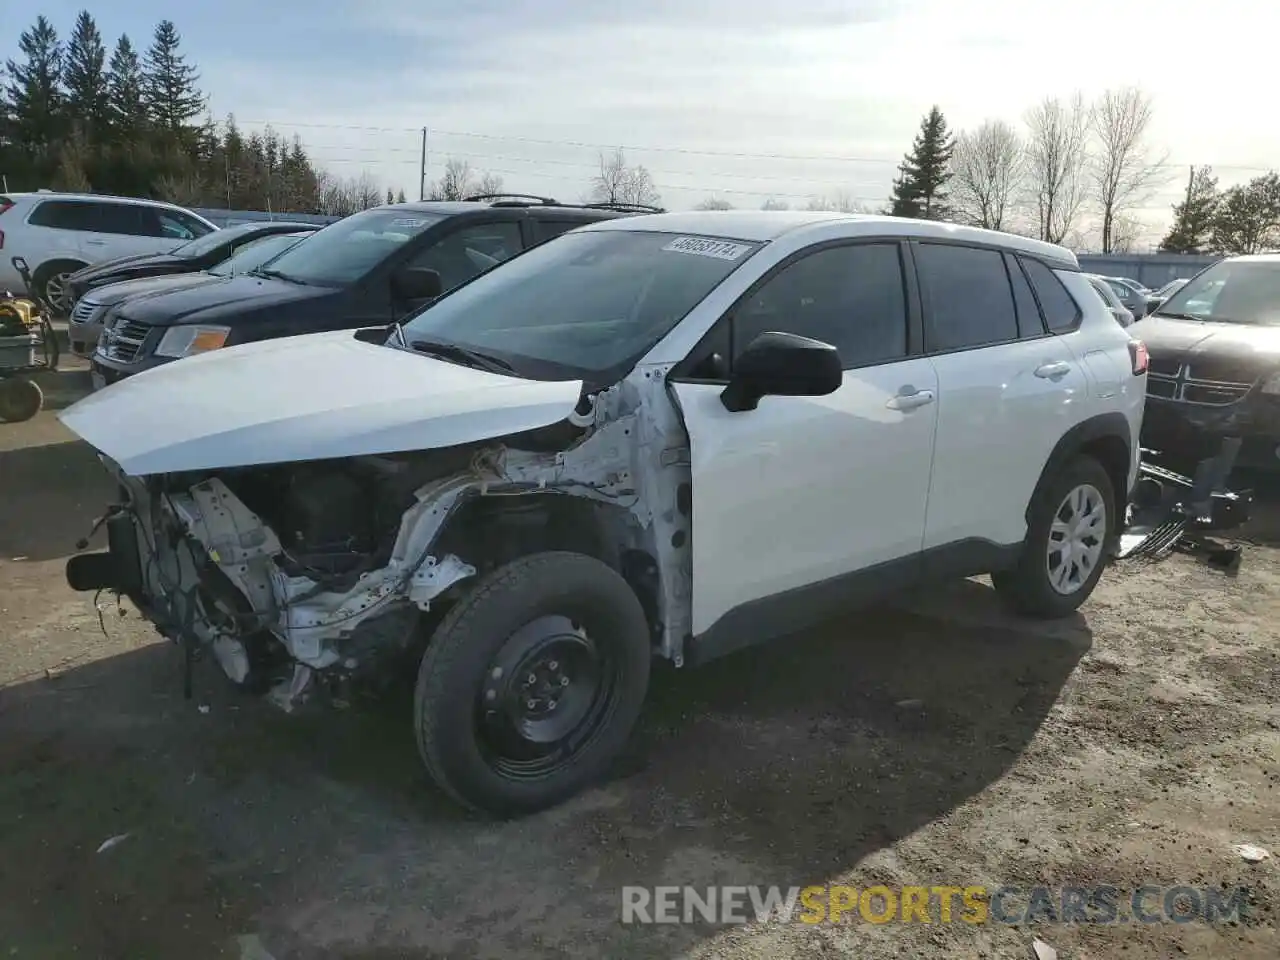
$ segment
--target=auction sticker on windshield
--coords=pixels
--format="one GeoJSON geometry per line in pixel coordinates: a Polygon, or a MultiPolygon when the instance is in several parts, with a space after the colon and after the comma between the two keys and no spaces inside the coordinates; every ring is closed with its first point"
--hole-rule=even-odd
{"type": "Polygon", "coordinates": [[[711,240],[693,237],[678,237],[662,248],[666,251],[713,257],[731,261],[739,258],[751,248],[746,245],[725,241],[711,240]]]}

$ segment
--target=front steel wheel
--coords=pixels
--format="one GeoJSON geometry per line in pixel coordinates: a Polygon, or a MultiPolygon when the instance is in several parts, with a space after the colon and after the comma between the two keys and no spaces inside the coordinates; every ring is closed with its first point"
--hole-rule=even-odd
{"type": "Polygon", "coordinates": [[[627,582],[609,566],[581,554],[550,552],[523,557],[493,572],[453,607],[434,634],[423,657],[415,693],[416,730],[420,753],[430,775],[447,792],[467,807],[502,816],[532,813],[560,803],[603,777],[621,752],[637,720],[647,689],[651,655],[648,626],[640,602],[627,582]]]}

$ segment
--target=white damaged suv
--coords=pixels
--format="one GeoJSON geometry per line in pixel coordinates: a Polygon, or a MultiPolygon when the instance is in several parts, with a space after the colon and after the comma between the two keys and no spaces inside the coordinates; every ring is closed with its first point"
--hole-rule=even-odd
{"type": "Polygon", "coordinates": [[[1063,617],[1087,599],[1112,554],[1136,468],[1145,390],[1146,350],[1115,323],[1066,249],[1010,235],[911,219],[798,212],[706,212],[627,217],[584,226],[507,261],[390,328],[311,335],[223,349],[144,373],[83,400],[60,415],[118,477],[121,499],[106,515],[109,551],[72,557],[66,575],[74,589],[118,591],[189,652],[210,651],[234,681],[268,690],[282,705],[418,657],[414,721],[422,758],[436,782],[463,804],[506,816],[557,804],[602,776],[628,739],[646,695],[653,656],[686,667],[807,626],[857,605],[930,580],[988,573],[1013,606],[1029,616],[1063,617]]]}

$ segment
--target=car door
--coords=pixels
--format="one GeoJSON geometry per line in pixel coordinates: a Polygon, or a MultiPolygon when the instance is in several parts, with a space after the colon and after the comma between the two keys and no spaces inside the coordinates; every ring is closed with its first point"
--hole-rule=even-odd
{"type": "Polygon", "coordinates": [[[407,260],[405,267],[435,270],[440,276],[442,288],[446,292],[470,280],[520,252],[525,246],[519,221],[511,220],[470,222],[442,234],[407,260]]]}
{"type": "Polygon", "coordinates": [[[88,246],[87,241],[95,237],[99,222],[96,204],[80,200],[43,200],[34,206],[27,220],[27,230],[23,231],[22,248],[14,252],[25,257],[33,270],[45,263],[55,260],[66,260],[91,262],[96,259],[103,259],[102,255],[94,256],[94,247],[88,246]]]}
{"type": "Polygon", "coordinates": [[[166,252],[183,242],[176,238],[164,236],[156,209],[142,204],[129,204],[99,201],[95,205],[98,209],[98,230],[93,234],[87,235],[84,242],[88,249],[98,251],[94,259],[102,260],[131,255],[141,255],[166,252]]]}
{"type": "Polygon", "coordinates": [[[841,244],[800,252],[766,274],[739,300],[687,362],[688,375],[677,375],[672,382],[691,440],[693,631],[701,634],[730,610],[782,593],[801,598],[805,619],[817,619],[853,598],[855,572],[868,572],[860,586],[871,591],[914,580],[922,540],[936,416],[936,382],[930,361],[914,354],[919,328],[902,261],[902,243],[892,240],[841,244]],[[761,332],[788,331],[834,344],[846,369],[841,388],[822,397],[764,397],[753,411],[729,412],[720,399],[735,357],[761,332]]]}
{"type": "Polygon", "coordinates": [[[995,248],[920,240],[912,245],[925,319],[925,347],[937,372],[939,399],[938,423],[924,540],[930,573],[942,573],[950,562],[964,568],[991,547],[1017,544],[1025,535],[1025,510],[1054,445],[1076,420],[1076,406],[1087,399],[1088,383],[1079,361],[1063,338],[1053,335],[1046,326],[1033,291],[1017,260],[995,248]]]}
{"type": "Polygon", "coordinates": [[[1105,281],[1125,308],[1129,310],[1136,320],[1142,318],[1146,312],[1146,301],[1144,297],[1130,287],[1117,281],[1107,279],[1105,281]]]}

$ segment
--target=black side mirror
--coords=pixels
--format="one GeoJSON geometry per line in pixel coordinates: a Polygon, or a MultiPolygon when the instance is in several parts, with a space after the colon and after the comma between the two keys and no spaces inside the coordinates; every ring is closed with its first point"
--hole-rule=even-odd
{"type": "Polygon", "coordinates": [[[734,362],[732,379],[720,395],[726,409],[735,412],[755,409],[763,396],[824,396],[835,392],[843,383],[843,367],[835,346],[820,341],[784,332],[764,332],[752,341],[734,362]]]}
{"type": "Polygon", "coordinates": [[[428,268],[405,267],[393,274],[391,280],[391,291],[394,298],[403,303],[412,303],[435,299],[443,293],[442,281],[438,272],[428,268]]]}

